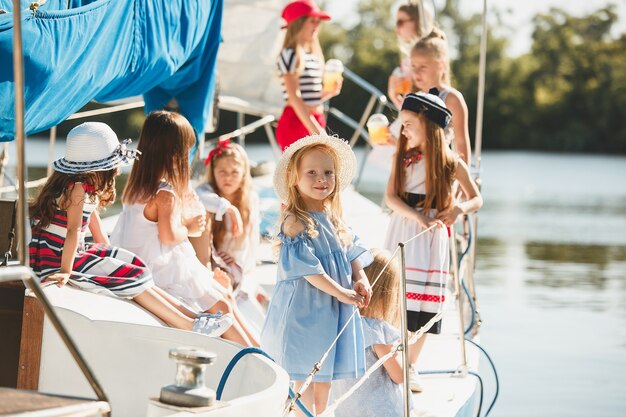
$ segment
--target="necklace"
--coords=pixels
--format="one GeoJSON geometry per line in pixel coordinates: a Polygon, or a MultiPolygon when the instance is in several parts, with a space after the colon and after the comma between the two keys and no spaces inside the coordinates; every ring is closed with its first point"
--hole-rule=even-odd
{"type": "Polygon", "coordinates": [[[403,163],[405,168],[409,167],[412,164],[421,160],[422,158],[422,153],[416,150],[411,150],[406,153],[406,154],[403,159],[403,163]]]}

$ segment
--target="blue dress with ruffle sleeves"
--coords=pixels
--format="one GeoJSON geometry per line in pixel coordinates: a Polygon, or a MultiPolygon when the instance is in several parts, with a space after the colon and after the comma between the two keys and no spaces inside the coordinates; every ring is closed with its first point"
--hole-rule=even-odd
{"type": "MultiPolygon", "coordinates": [[[[352,277],[351,262],[358,258],[363,268],[373,261],[371,253],[354,237],[352,245],[348,247],[342,246],[326,214],[322,212],[310,212],[315,222],[319,235],[312,239],[304,231],[292,239],[283,234],[282,227],[278,237],[282,242],[278,258],[277,281],[261,336],[261,347],[280,365],[288,372],[292,380],[304,380],[350,318],[357,306],[341,303],[338,299],[314,287],[303,277],[325,273],[343,287],[352,289],[352,277]]],[[[363,333],[359,311],[348,325],[313,380],[317,382],[329,382],[333,380],[358,377],[364,373],[365,363],[363,333]]]]}

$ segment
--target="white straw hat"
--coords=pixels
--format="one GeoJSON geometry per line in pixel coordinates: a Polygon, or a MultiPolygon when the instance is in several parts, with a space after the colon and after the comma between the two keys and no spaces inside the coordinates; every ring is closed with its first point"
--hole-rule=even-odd
{"type": "Polygon", "coordinates": [[[275,192],[282,202],[286,202],[288,197],[287,172],[289,161],[293,156],[295,152],[304,147],[319,143],[324,143],[333,149],[337,154],[338,165],[336,168],[335,178],[336,186],[339,191],[343,190],[350,184],[356,173],[356,157],[348,142],[336,136],[323,135],[313,135],[302,138],[288,146],[284,151],[276,166],[273,179],[275,192]]]}
{"type": "Polygon", "coordinates": [[[139,151],[128,149],[127,145],[132,141],[127,139],[120,143],[117,136],[107,124],[99,122],[86,122],[73,128],[68,134],[66,142],[65,157],[54,161],[53,169],[59,172],[71,174],[92,171],[104,171],[130,164],[133,160],[138,158],[139,151]]]}

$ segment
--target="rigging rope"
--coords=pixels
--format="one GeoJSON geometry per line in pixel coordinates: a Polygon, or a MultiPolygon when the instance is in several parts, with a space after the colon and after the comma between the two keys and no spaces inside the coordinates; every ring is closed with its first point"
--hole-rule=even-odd
{"type": "MultiPolygon", "coordinates": [[[[354,393],[360,386],[364,384],[369,377],[389,359],[395,355],[402,347],[402,341],[400,339],[394,343],[390,352],[378,359],[354,385],[345,393],[340,397],[319,416],[322,417],[331,415],[340,404],[354,393]]],[[[413,344],[419,340],[442,316],[444,314],[440,311],[415,333],[412,336],[408,343],[413,344]]]]}

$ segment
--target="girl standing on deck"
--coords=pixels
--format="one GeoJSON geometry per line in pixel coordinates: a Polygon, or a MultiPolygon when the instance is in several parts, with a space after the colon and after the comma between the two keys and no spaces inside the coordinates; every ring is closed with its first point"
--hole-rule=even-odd
{"type": "Polygon", "coordinates": [[[411,64],[414,82],[420,91],[427,92],[432,88],[439,90],[437,94],[452,114],[451,120],[444,130],[446,142],[463,160],[467,166],[471,166],[471,149],[468,125],[468,111],[466,103],[462,94],[450,85],[450,69],[447,40],[444,33],[436,27],[431,33],[415,44],[411,52],[411,64]]]}
{"type": "MultiPolygon", "coordinates": [[[[371,261],[371,254],[362,246],[343,221],[339,192],[349,185],[355,173],[356,159],[349,145],[337,137],[313,135],[301,139],[286,149],[277,165],[274,177],[274,190],[285,205],[279,235],[278,278],[261,337],[261,346],[288,372],[297,389],[335,339],[354,311],[354,305],[364,307],[369,304],[371,288],[362,268],[371,261]]],[[[321,413],[327,405],[331,381],[346,378],[356,378],[365,371],[362,325],[357,312],[314,378],[311,390],[306,391],[302,400],[315,415],[321,413]]]]}
{"type": "MultiPolygon", "coordinates": [[[[364,269],[373,290],[371,301],[367,307],[359,309],[362,319],[366,360],[366,369],[371,368],[382,357],[391,352],[393,346],[400,338],[400,287],[401,277],[398,262],[390,262],[390,252],[371,249],[374,259],[372,263],[364,269]]],[[[402,384],[404,377],[401,355],[399,353],[389,359],[368,378],[355,392],[339,405],[335,411],[335,417],[350,417],[356,414],[360,417],[398,417],[403,415],[404,403],[402,384]]],[[[347,380],[334,381],[331,388],[331,402],[336,400],[353,387],[358,380],[347,380]]]]}
{"type": "Polygon", "coordinates": [[[396,32],[400,54],[400,65],[394,69],[388,80],[388,96],[393,104],[399,109],[406,94],[413,91],[413,85],[410,56],[412,48],[432,27],[432,16],[416,3],[410,1],[405,4],[400,5],[397,10],[396,17],[396,32]]]}
{"type": "Polygon", "coordinates": [[[231,313],[235,323],[222,335],[226,339],[247,346],[258,345],[252,336],[248,333],[230,292],[216,281],[226,274],[217,268],[213,272],[200,263],[188,238],[188,234],[202,232],[205,226],[205,210],[187,216],[185,206],[190,199],[186,193],[194,193],[189,187],[189,175],[188,152],[195,142],[195,133],[188,121],[180,114],[164,111],[154,111],[147,116],[140,134],[138,148],[142,155],[141,159],[134,164],[122,197],[124,207],[111,237],[112,241],[142,257],[152,271],[156,283],[194,309],[214,314],[231,313]]]}
{"type": "Polygon", "coordinates": [[[228,320],[208,319],[194,320],[197,316],[155,285],[150,271],[140,258],[125,250],[111,245],[103,230],[98,212],[113,203],[115,199],[115,178],[119,173],[118,168],[129,164],[137,158],[138,152],[127,149],[128,140],[120,144],[116,135],[107,124],[95,122],[86,122],[72,129],[67,136],[65,157],[57,160],[53,164],[54,171],[43,187],[37,198],[30,206],[30,214],[32,221],[32,239],[29,245],[30,266],[43,281],[56,282],[59,287],[68,284],[91,292],[133,300],[172,327],[200,332],[205,334],[218,335],[227,327],[228,320]],[[84,241],[88,228],[95,243],[89,244],[84,241]]]}
{"type": "Polygon", "coordinates": [[[318,39],[319,26],[322,20],[329,20],[330,16],[319,8],[312,0],[297,0],[290,3],[283,9],[282,17],[286,22],[286,32],[282,49],[277,61],[278,70],[282,80],[284,97],[286,105],[276,127],[276,139],[282,150],[300,138],[312,134],[320,134],[325,132],[326,123],[323,111],[323,102],[339,94],[341,89],[341,82],[337,83],[334,91],[323,92],[322,79],[324,68],[324,57],[318,39]]]}
{"type": "MultiPolygon", "coordinates": [[[[449,267],[448,233],[443,226],[451,227],[459,215],[474,212],[482,206],[482,199],[476,185],[471,178],[467,164],[445,144],[444,131],[452,115],[440,98],[432,94],[417,93],[407,95],[401,109],[402,133],[399,138],[385,196],[386,205],[393,211],[387,233],[385,247],[393,251],[399,242],[405,242],[432,225],[439,226],[431,232],[421,236],[406,245],[407,301],[407,317],[408,331],[416,332],[441,310],[449,267]],[[452,184],[456,179],[468,200],[461,202],[456,201],[452,193],[452,184]]],[[[425,340],[425,335],[408,349],[414,365],[425,340]]],[[[412,366],[410,373],[412,377],[411,386],[416,391],[421,391],[412,366]]],[[[438,334],[442,328],[440,320],[427,332],[438,334]]]]}

